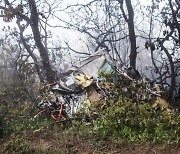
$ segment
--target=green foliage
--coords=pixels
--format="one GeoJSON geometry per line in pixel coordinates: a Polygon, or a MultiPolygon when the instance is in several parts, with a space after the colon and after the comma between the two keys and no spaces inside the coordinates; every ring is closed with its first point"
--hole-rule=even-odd
{"type": "Polygon", "coordinates": [[[13,135],[6,145],[4,146],[3,147],[0,152],[5,153],[9,153],[26,154],[31,154],[29,153],[38,154],[42,153],[45,154],[58,154],[58,151],[55,150],[50,148],[51,149],[41,149],[38,147],[34,147],[31,145],[30,144],[27,139],[23,138],[18,135],[13,135]]]}
{"type": "Polygon", "coordinates": [[[9,82],[5,82],[1,81],[0,96],[0,121],[2,121],[2,125],[3,133],[6,134],[17,132],[27,129],[30,129],[30,127],[34,127],[35,122],[37,126],[39,122],[30,120],[30,113],[32,113],[33,102],[30,102],[34,99],[33,94],[34,87],[33,80],[21,80],[18,75],[19,74],[14,73],[12,79],[9,80],[9,82]]]}
{"type": "Polygon", "coordinates": [[[32,66],[26,61],[21,59],[17,61],[17,67],[15,71],[13,70],[10,72],[3,70],[0,73],[5,74],[0,80],[0,104],[8,105],[17,103],[15,104],[18,105],[25,101],[33,101],[35,98],[35,96],[34,96],[37,91],[38,88],[37,83],[35,77],[33,73],[33,69],[32,66]]]}
{"type": "Polygon", "coordinates": [[[12,9],[13,8],[5,8],[3,13],[2,11],[3,16],[4,14],[3,21],[6,22],[11,22],[13,18],[17,15],[20,15],[20,13],[23,13],[23,5],[18,5],[17,7],[12,9]]]}
{"type": "Polygon", "coordinates": [[[76,136],[89,138],[93,138],[95,134],[93,131],[92,126],[92,124],[91,126],[89,122],[89,124],[83,121],[80,121],[76,119],[76,121],[75,119],[72,123],[72,127],[69,128],[64,131],[64,135],[65,133],[68,137],[69,135],[72,136],[76,136]]]}
{"type": "Polygon", "coordinates": [[[32,90],[29,90],[31,86],[33,88],[32,84],[31,82],[27,82],[16,78],[14,76],[14,80],[12,81],[8,84],[4,85],[4,87],[0,92],[0,104],[9,105],[11,102],[11,104],[18,103],[20,104],[21,103],[27,100],[31,100],[29,99],[33,98],[32,90]]]}
{"type": "MultiPolygon", "coordinates": [[[[180,129],[179,125],[180,119],[179,109],[174,109],[170,110],[167,106],[158,110],[152,108],[149,103],[142,101],[143,97],[148,97],[149,95],[146,89],[147,84],[142,81],[138,81],[132,82],[131,80],[124,78],[120,78],[115,82],[107,82],[111,80],[111,75],[106,73],[107,74],[102,74],[106,81],[100,83],[105,85],[101,87],[107,87],[108,97],[108,102],[96,102],[96,105],[93,104],[89,109],[88,117],[92,117],[94,112],[98,113],[97,119],[92,118],[84,122],[76,120],[73,126],[70,131],[81,136],[92,137],[98,136],[103,139],[113,138],[119,142],[133,142],[137,143],[142,142],[172,144],[179,144],[180,134],[180,129]],[[103,108],[97,108],[98,104],[103,104],[103,108]],[[91,122],[91,124],[88,123],[91,122]]],[[[81,116],[87,114],[87,112],[83,112],[81,109],[81,116]]],[[[164,99],[160,99],[161,102],[164,99]]]]}
{"type": "Polygon", "coordinates": [[[30,112],[32,108],[32,104],[29,102],[24,102],[19,105],[13,104],[4,105],[0,105],[0,117],[3,123],[3,127],[2,125],[4,135],[8,134],[19,133],[23,132],[24,131],[28,131],[38,129],[42,127],[50,125],[52,122],[51,120],[45,117],[41,117],[34,119],[31,117],[30,116],[30,112]]]}
{"type": "Polygon", "coordinates": [[[36,119],[24,118],[18,117],[20,118],[7,119],[9,118],[5,119],[4,118],[4,123],[3,130],[4,134],[20,133],[25,131],[26,132],[41,128],[45,126],[48,126],[53,122],[51,121],[50,120],[41,118],[42,119],[36,119]]]}
{"type": "Polygon", "coordinates": [[[125,75],[119,75],[116,73],[115,72],[107,73],[100,72],[99,74],[101,78],[103,78],[102,82],[101,83],[101,88],[102,86],[105,90],[106,88],[106,92],[108,95],[110,100],[114,100],[115,102],[117,101],[119,97],[124,97],[128,99],[131,99],[134,103],[138,103],[143,100],[146,101],[151,101],[149,100],[153,97],[150,97],[150,92],[147,87],[148,87],[148,84],[146,80],[145,79],[133,80],[129,78],[125,75]]]}
{"type": "Polygon", "coordinates": [[[180,129],[179,125],[180,117],[179,112],[175,110],[171,111],[167,109],[157,111],[157,112],[153,111],[148,104],[141,104],[137,105],[130,100],[123,98],[119,98],[118,102],[111,101],[110,106],[102,112],[101,116],[98,120],[94,121],[94,131],[99,135],[105,138],[109,136],[113,137],[118,140],[122,141],[137,142],[143,142],[160,143],[175,144],[179,144],[180,133],[180,129]]]}
{"type": "Polygon", "coordinates": [[[50,118],[44,117],[38,117],[34,119],[30,116],[30,112],[32,108],[32,103],[28,102],[22,102],[17,105],[18,104],[9,103],[7,106],[3,104],[0,105],[0,116],[3,123],[2,127],[3,129],[3,137],[5,138],[9,138],[6,142],[4,145],[1,145],[0,152],[1,153],[29,154],[30,153],[38,154],[42,153],[47,154],[55,154],[60,153],[55,150],[51,148],[45,149],[47,148],[44,149],[35,145],[28,141],[26,135],[31,134],[37,132],[46,128],[46,129],[51,128],[52,124],[54,124],[54,120],[53,122],[50,118]]]}
{"type": "MultiPolygon", "coordinates": [[[[133,99],[133,95],[136,90],[137,86],[135,86],[127,80],[119,79],[117,84],[109,82],[103,82],[107,87],[111,87],[109,91],[108,106],[105,101],[97,102],[89,108],[88,113],[84,110],[80,110],[76,115],[75,119],[72,123],[72,127],[66,130],[67,135],[84,136],[89,138],[93,137],[97,137],[105,139],[111,137],[116,140],[120,142],[147,142],[154,143],[179,144],[180,135],[180,129],[179,125],[180,117],[179,110],[170,110],[166,108],[162,110],[155,111],[151,108],[149,104],[139,101],[133,101],[137,98],[136,95],[133,99]],[[122,91],[123,87],[126,87],[131,97],[128,98],[127,91],[122,91]],[[103,104],[103,108],[99,107],[98,109],[99,104],[103,104]]],[[[32,119],[29,115],[32,105],[29,101],[24,101],[17,103],[2,103],[0,106],[0,118],[3,122],[3,131],[5,135],[19,134],[22,133],[32,132],[37,129],[50,126],[54,122],[46,117],[40,117],[36,119],[32,119]]],[[[16,136],[10,140],[4,150],[7,151],[14,151],[17,153],[36,153],[34,148],[28,146],[28,141],[16,136]]],[[[109,74],[106,74],[107,81],[109,76],[111,78],[109,74]]],[[[139,85],[142,87],[138,89],[143,90],[143,85],[139,85]]]]}

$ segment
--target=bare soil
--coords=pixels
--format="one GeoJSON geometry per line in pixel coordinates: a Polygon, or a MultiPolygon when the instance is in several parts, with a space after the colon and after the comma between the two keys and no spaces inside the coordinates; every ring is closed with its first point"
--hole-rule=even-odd
{"type": "MultiPolygon", "coordinates": [[[[176,146],[159,145],[145,144],[134,144],[126,143],[120,144],[116,143],[109,139],[110,140],[103,141],[99,139],[90,139],[86,137],[80,137],[77,135],[73,135],[73,136],[65,134],[63,130],[54,128],[54,130],[44,129],[37,130],[28,134],[24,135],[22,133],[22,136],[28,140],[30,144],[33,148],[39,148],[43,150],[53,149],[57,151],[58,151],[59,154],[180,154],[180,147],[176,146]]],[[[10,137],[5,138],[7,139],[1,139],[0,143],[0,147],[6,144],[10,138],[10,137]]]]}
{"type": "Polygon", "coordinates": [[[52,148],[57,150],[61,154],[113,154],[180,154],[180,147],[176,146],[159,145],[141,144],[131,144],[127,143],[119,144],[111,141],[111,140],[107,141],[103,141],[98,139],[91,139],[84,137],[72,136],[63,134],[63,132],[59,132],[53,133],[54,131],[50,132],[46,132],[49,130],[41,130],[43,131],[36,132],[27,136],[32,146],[37,147],[44,149],[52,148]]]}

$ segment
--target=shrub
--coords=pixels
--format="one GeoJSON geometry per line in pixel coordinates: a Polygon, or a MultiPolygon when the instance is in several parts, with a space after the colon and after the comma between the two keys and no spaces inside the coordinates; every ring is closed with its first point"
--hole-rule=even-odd
{"type": "Polygon", "coordinates": [[[34,119],[30,116],[30,112],[32,108],[32,103],[28,102],[21,102],[21,104],[19,105],[11,104],[11,103],[7,105],[0,105],[0,115],[2,122],[2,130],[4,135],[9,135],[15,133],[19,133],[23,131],[28,131],[33,130],[46,126],[50,125],[53,121],[46,117],[39,117],[35,119],[34,119]]]}
{"type": "Polygon", "coordinates": [[[106,138],[106,137],[110,136],[120,140],[128,141],[133,142],[145,142],[147,141],[157,143],[179,144],[180,133],[180,129],[179,125],[180,117],[178,110],[170,110],[166,108],[164,110],[160,110],[156,112],[150,108],[148,104],[143,103],[138,105],[127,99],[121,97],[115,102],[111,99],[110,107],[106,108],[101,114],[100,118],[94,122],[94,130],[97,134],[106,138]]]}

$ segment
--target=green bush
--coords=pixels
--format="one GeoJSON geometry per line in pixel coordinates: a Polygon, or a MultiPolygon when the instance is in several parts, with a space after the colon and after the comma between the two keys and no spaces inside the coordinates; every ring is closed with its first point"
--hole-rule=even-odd
{"type": "Polygon", "coordinates": [[[49,118],[45,116],[42,115],[42,118],[41,116],[34,119],[34,118],[30,116],[30,114],[32,107],[32,103],[28,102],[21,102],[21,104],[17,105],[13,104],[3,105],[5,104],[0,105],[0,117],[2,121],[2,126],[3,134],[5,135],[9,135],[15,133],[19,133],[25,131],[30,131],[41,128],[41,127],[48,126],[55,121],[50,120],[50,116],[49,118]]]}
{"type": "Polygon", "coordinates": [[[105,137],[111,136],[119,140],[134,142],[141,142],[162,143],[175,144],[179,144],[180,134],[180,126],[179,128],[180,116],[178,110],[170,110],[168,109],[160,110],[156,112],[150,108],[149,104],[138,104],[138,105],[134,103],[130,100],[123,98],[119,98],[117,102],[111,100],[110,107],[106,108],[101,114],[100,118],[94,122],[94,131],[99,135],[105,137]]]}

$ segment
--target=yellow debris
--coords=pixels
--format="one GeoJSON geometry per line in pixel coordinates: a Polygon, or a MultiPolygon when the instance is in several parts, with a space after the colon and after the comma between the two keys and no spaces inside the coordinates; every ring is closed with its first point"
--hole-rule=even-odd
{"type": "Polygon", "coordinates": [[[91,105],[91,103],[89,99],[88,98],[82,103],[86,105],[84,106],[90,107],[91,105]]]}
{"type": "Polygon", "coordinates": [[[154,108],[158,105],[162,108],[160,109],[168,108],[169,104],[166,100],[160,97],[157,97],[154,102],[153,102],[151,107],[154,108]]]}
{"type": "Polygon", "coordinates": [[[90,84],[94,81],[93,80],[92,76],[80,74],[80,75],[75,76],[76,82],[77,84],[82,86],[84,88],[88,87],[90,85],[92,85],[90,84]]]}

